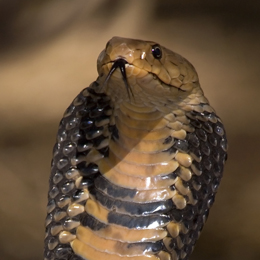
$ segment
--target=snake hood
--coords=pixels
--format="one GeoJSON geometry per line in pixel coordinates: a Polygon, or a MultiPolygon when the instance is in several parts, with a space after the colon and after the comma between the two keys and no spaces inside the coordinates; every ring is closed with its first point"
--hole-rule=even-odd
{"type": "Polygon", "coordinates": [[[99,76],[90,86],[81,91],[64,113],[59,126],[56,143],[53,150],[47,210],[44,260],[95,260],[99,259],[116,260],[187,260],[191,253],[204,225],[215,197],[222,176],[227,153],[227,140],[223,124],[205,97],[199,83],[197,74],[193,66],[181,56],[153,42],[113,37],[99,56],[97,64],[99,76]]]}

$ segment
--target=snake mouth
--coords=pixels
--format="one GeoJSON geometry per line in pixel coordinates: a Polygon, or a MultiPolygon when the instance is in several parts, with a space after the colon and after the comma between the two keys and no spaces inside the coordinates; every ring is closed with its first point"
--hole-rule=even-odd
{"type": "Polygon", "coordinates": [[[116,60],[115,60],[105,80],[105,85],[108,82],[112,75],[115,71],[118,67],[119,68],[122,76],[123,81],[127,91],[128,95],[129,98],[134,97],[133,91],[132,90],[128,82],[126,73],[126,69],[125,65],[128,64],[129,64],[125,59],[121,58],[120,58],[116,60]]]}

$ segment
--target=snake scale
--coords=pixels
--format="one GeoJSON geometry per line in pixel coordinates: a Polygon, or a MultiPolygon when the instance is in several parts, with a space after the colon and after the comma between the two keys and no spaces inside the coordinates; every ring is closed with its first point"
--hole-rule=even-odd
{"type": "Polygon", "coordinates": [[[99,77],[79,94],[65,112],[60,124],[57,136],[57,141],[54,147],[48,198],[44,255],[44,260],[97,260],[101,259],[112,260],[173,260],[188,259],[200,234],[211,207],[222,176],[224,164],[227,157],[227,142],[223,124],[205,97],[199,83],[198,76],[193,66],[181,56],[153,42],[113,37],[98,57],[97,65],[99,77]]]}

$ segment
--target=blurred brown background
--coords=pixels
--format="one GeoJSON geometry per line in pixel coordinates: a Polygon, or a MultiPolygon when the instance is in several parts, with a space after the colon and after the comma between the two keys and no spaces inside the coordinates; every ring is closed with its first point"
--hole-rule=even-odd
{"type": "Polygon", "coordinates": [[[229,158],[226,166],[225,173],[217,198],[201,237],[191,258],[193,260],[235,260],[239,259],[260,260],[260,195],[259,152],[260,140],[259,103],[260,33],[260,1],[227,1],[177,0],[173,1],[139,0],[126,1],[112,0],[73,0],[14,0],[10,1],[0,0],[0,177],[0,258],[4,260],[31,260],[42,259],[45,211],[47,196],[50,162],[58,124],[65,109],[80,90],[89,85],[97,77],[96,66],[96,59],[108,40],[114,35],[127,37],[154,40],[186,57],[196,67],[205,93],[225,123],[229,142],[229,158]]]}

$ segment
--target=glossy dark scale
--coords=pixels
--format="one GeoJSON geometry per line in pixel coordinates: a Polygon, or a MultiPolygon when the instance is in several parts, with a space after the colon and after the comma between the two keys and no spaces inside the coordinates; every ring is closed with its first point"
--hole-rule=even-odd
{"type": "Polygon", "coordinates": [[[154,229],[159,227],[164,226],[170,221],[170,217],[169,216],[160,214],[160,215],[137,216],[133,216],[126,214],[122,214],[112,211],[108,214],[108,219],[109,223],[111,223],[123,226],[130,228],[145,229],[151,228],[151,225],[154,229]]]}
{"type": "Polygon", "coordinates": [[[100,190],[104,193],[114,198],[122,198],[120,199],[127,197],[133,198],[136,195],[137,191],[136,189],[130,189],[117,186],[109,182],[108,180],[101,176],[98,176],[95,181],[95,187],[99,190],[100,190]]]}
{"type": "Polygon", "coordinates": [[[99,202],[110,210],[113,210],[115,207],[117,212],[127,212],[128,214],[141,216],[143,215],[156,214],[168,212],[173,206],[172,200],[168,200],[160,202],[146,203],[136,203],[127,201],[123,201],[119,199],[116,199],[98,190],[95,190],[95,196],[99,202]]]}
{"type": "MultiPolygon", "coordinates": [[[[54,147],[51,173],[50,180],[50,189],[48,197],[49,202],[47,207],[48,213],[46,220],[46,232],[44,257],[48,259],[66,259],[81,260],[81,257],[73,255],[71,247],[69,245],[62,245],[58,246],[58,235],[51,235],[51,228],[64,224],[67,219],[67,210],[69,205],[74,201],[80,199],[83,187],[88,188],[93,186],[95,176],[99,174],[96,163],[88,163],[84,160],[76,165],[72,165],[72,157],[76,163],[78,158],[84,157],[90,152],[91,148],[101,143],[106,137],[102,135],[103,126],[97,127],[94,122],[100,122],[110,118],[104,112],[110,109],[109,104],[110,102],[108,98],[104,99],[103,95],[97,94],[93,91],[91,96],[84,96],[84,89],[68,108],[64,114],[64,118],[61,120],[57,137],[57,142],[54,147]],[[83,178],[79,187],[80,189],[75,190],[75,170],[79,171],[83,178]],[[53,218],[58,215],[61,217],[58,221],[53,218]],[[64,214],[57,214],[62,211],[64,214]],[[50,249],[51,244],[54,248],[50,249]]],[[[101,154],[106,155],[107,151],[102,148],[100,151],[101,154]]],[[[88,221],[93,227],[93,221],[88,221]]],[[[74,230],[69,230],[73,235],[74,230]]],[[[91,87],[87,89],[91,93],[91,87]]],[[[83,218],[83,222],[86,222],[86,218],[83,218]]]]}
{"type": "Polygon", "coordinates": [[[81,224],[86,227],[88,227],[95,231],[98,230],[105,228],[107,225],[104,224],[92,216],[88,215],[90,214],[84,213],[83,213],[80,218],[81,218],[81,224]]]}
{"type": "Polygon", "coordinates": [[[189,230],[188,234],[179,234],[184,244],[183,249],[188,255],[182,259],[188,259],[189,255],[195,242],[187,243],[187,241],[196,241],[203,226],[208,216],[209,210],[214,201],[215,194],[222,176],[224,164],[226,157],[226,152],[227,142],[223,126],[216,115],[213,113],[211,114],[207,112],[200,113],[193,111],[191,116],[189,116],[191,125],[195,126],[196,132],[188,133],[186,139],[188,143],[189,151],[194,153],[195,157],[201,157],[201,159],[198,163],[195,159],[192,164],[203,173],[200,176],[194,175],[188,183],[187,183],[192,191],[193,197],[199,202],[194,206],[188,205],[184,210],[172,210],[171,214],[173,219],[178,222],[182,221],[189,230]],[[216,117],[217,121],[215,122],[200,120],[202,118],[211,118],[216,117]],[[194,189],[198,185],[200,186],[199,190],[194,189]],[[196,186],[192,184],[196,182],[196,186]],[[215,129],[213,133],[212,129],[215,129]]]}

